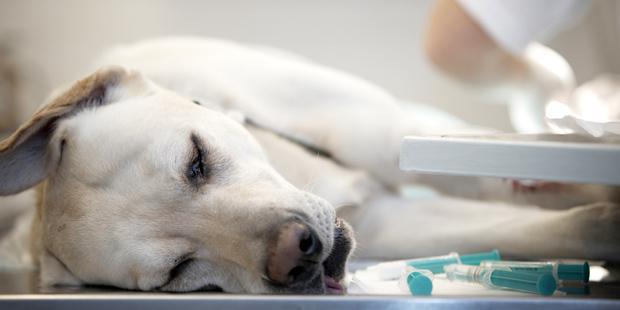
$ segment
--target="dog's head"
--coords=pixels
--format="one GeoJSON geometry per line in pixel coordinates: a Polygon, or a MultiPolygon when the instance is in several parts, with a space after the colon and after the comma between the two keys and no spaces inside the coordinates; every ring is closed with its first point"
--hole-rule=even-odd
{"type": "Polygon", "coordinates": [[[206,289],[221,289],[227,292],[270,293],[321,293],[339,290],[347,258],[353,241],[347,224],[336,218],[333,207],[322,199],[292,186],[271,167],[260,146],[242,126],[222,114],[197,105],[190,100],[158,87],[137,73],[118,68],[106,68],[78,82],[42,108],[10,137],[0,143],[0,194],[6,195],[24,190],[44,180],[39,214],[41,274],[44,284],[97,284],[142,290],[187,291],[206,289]]]}

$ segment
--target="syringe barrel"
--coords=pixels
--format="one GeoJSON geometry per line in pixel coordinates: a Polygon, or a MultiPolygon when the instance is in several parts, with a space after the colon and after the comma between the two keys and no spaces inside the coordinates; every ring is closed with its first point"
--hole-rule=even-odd
{"type": "Polygon", "coordinates": [[[569,281],[580,281],[586,283],[589,281],[589,265],[587,262],[579,263],[564,263],[555,261],[537,262],[502,261],[482,261],[479,266],[494,268],[499,268],[513,271],[543,273],[552,273],[552,274],[556,280],[569,281]]]}
{"type": "Polygon", "coordinates": [[[460,258],[458,253],[453,252],[446,255],[431,257],[415,259],[407,261],[406,265],[414,268],[420,270],[428,270],[435,274],[443,272],[443,267],[447,265],[454,264],[461,264],[460,258]]]}
{"type": "Polygon", "coordinates": [[[488,252],[473,253],[460,255],[454,252],[447,255],[413,260],[407,261],[407,265],[411,266],[417,269],[422,269],[429,270],[436,274],[444,272],[444,266],[452,264],[479,265],[481,261],[487,260],[488,261],[498,260],[501,258],[498,250],[493,250],[488,252]]]}
{"type": "Polygon", "coordinates": [[[543,295],[552,295],[556,288],[556,282],[551,273],[543,273],[521,272],[485,267],[461,265],[449,265],[444,268],[449,280],[478,283],[491,288],[507,289],[543,295]]]}

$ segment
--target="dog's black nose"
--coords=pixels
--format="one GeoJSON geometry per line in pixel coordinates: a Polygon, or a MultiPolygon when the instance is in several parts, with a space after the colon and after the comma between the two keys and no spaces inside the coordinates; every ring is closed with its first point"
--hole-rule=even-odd
{"type": "Polygon", "coordinates": [[[287,285],[293,283],[306,281],[312,278],[316,273],[320,266],[318,259],[322,250],[322,244],[314,232],[306,225],[296,222],[291,222],[282,226],[278,232],[278,236],[268,253],[267,266],[267,275],[273,281],[279,284],[287,285]]]}

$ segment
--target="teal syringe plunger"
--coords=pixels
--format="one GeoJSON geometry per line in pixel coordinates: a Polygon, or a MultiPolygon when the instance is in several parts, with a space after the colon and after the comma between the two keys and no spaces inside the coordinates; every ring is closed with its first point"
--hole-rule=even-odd
{"type": "Polygon", "coordinates": [[[550,272],[546,273],[519,272],[502,269],[497,269],[486,267],[462,265],[453,264],[444,267],[448,280],[476,283],[482,284],[487,287],[494,288],[514,290],[524,292],[533,293],[545,296],[552,295],[556,289],[556,281],[550,272]]]}
{"type": "Polygon", "coordinates": [[[433,275],[430,271],[426,270],[419,270],[412,267],[407,266],[404,272],[401,276],[398,282],[398,285],[401,292],[408,293],[415,296],[426,296],[431,295],[433,288],[433,275]]]}
{"type": "Polygon", "coordinates": [[[369,267],[368,270],[376,273],[379,279],[383,280],[398,279],[407,265],[419,270],[428,270],[435,274],[442,273],[444,272],[443,267],[452,264],[479,265],[481,261],[489,261],[500,260],[500,255],[498,250],[491,250],[493,251],[461,255],[454,252],[446,255],[440,256],[388,262],[382,263],[369,267]]]}

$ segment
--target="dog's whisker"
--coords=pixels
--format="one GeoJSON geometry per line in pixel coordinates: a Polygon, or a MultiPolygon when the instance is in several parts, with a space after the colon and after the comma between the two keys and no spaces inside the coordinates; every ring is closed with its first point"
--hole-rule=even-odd
{"type": "Polygon", "coordinates": [[[301,185],[301,189],[308,192],[313,193],[316,186],[315,178],[313,177],[312,176],[302,187],[301,185]]]}

